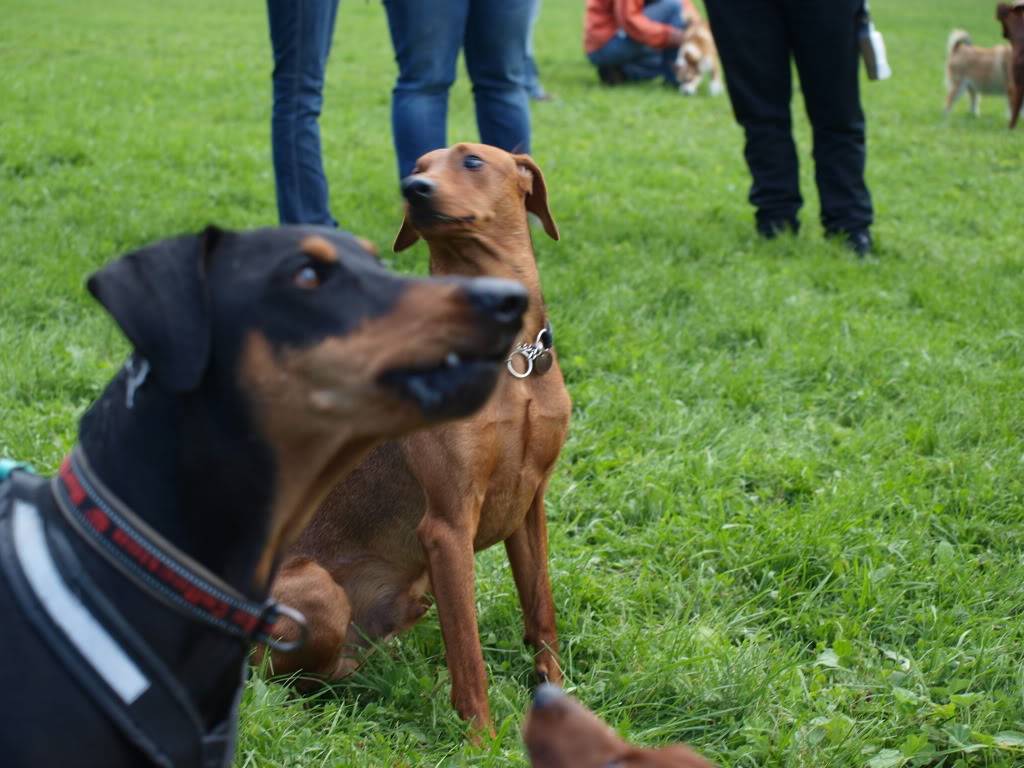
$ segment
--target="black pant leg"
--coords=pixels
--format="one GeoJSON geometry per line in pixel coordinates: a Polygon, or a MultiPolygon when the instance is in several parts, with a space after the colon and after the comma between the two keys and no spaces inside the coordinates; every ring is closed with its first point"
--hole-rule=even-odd
{"type": "Polygon", "coordinates": [[[752,178],[749,200],[757,208],[758,225],[772,221],[795,219],[802,203],[799,187],[798,160],[792,134],[790,106],[792,87],[789,37],[782,0],[706,0],[706,9],[725,72],[728,90],[736,119],[744,129],[746,137],[745,156],[752,178]]]}
{"type": "Polygon", "coordinates": [[[822,223],[827,231],[854,231],[869,227],[873,220],[872,202],[865,180],[866,151],[865,120],[860,101],[859,74],[858,16],[864,0],[784,0],[794,53],[806,107],[813,131],[816,180],[821,204],[822,223]]]}

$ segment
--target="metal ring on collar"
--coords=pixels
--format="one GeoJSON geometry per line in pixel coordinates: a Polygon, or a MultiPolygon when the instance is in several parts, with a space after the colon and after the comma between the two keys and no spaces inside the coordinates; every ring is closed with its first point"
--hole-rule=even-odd
{"type": "Polygon", "coordinates": [[[521,347],[512,352],[506,363],[508,371],[515,377],[520,379],[527,378],[532,373],[534,365],[533,357],[530,353],[531,348],[523,348],[521,347]],[[522,372],[518,372],[513,365],[513,360],[518,355],[522,356],[526,362],[526,369],[522,372]]]}
{"type": "Polygon", "coordinates": [[[283,616],[294,622],[299,628],[299,635],[296,640],[288,641],[272,637],[268,635],[263,639],[263,643],[271,650],[286,653],[294,651],[304,646],[309,638],[310,630],[306,617],[299,611],[284,604],[277,603],[270,606],[270,613],[277,614],[277,617],[283,616]]]}

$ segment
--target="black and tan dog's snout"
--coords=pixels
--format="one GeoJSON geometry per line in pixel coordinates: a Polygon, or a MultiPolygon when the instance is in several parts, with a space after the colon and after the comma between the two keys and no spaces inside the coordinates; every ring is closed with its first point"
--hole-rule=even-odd
{"type": "Polygon", "coordinates": [[[528,306],[528,292],[519,282],[495,278],[477,278],[465,283],[464,290],[468,303],[481,321],[501,334],[517,334],[521,328],[523,316],[528,306]]]}
{"type": "Polygon", "coordinates": [[[529,304],[527,291],[518,282],[494,278],[477,278],[466,283],[464,290],[467,304],[473,314],[476,331],[473,341],[479,355],[495,360],[504,360],[519,337],[523,326],[524,316],[529,304]]]}

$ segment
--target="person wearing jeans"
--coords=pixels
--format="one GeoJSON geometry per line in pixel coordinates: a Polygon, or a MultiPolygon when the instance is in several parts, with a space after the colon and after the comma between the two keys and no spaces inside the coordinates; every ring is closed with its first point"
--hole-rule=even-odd
{"type": "Polygon", "coordinates": [[[325,69],[331,45],[339,0],[266,0],[274,62],[273,76],[272,149],[279,219],[281,224],[307,224],[337,226],[328,205],[328,184],[323,170],[318,119],[321,111],[325,69]]]}
{"type": "Polygon", "coordinates": [[[602,82],[613,85],[628,80],[646,80],[662,76],[666,83],[677,85],[673,66],[681,43],[684,24],[680,0],[656,0],[644,6],[643,0],[588,0],[586,9],[584,46],[589,60],[597,69],[602,82]]]}
{"type": "Polygon", "coordinates": [[[727,85],[735,116],[746,134],[745,156],[752,178],[749,200],[756,208],[756,228],[764,238],[799,229],[798,214],[803,202],[799,186],[798,159],[792,133],[790,101],[792,94],[791,59],[795,60],[806,109],[813,131],[813,152],[822,223],[827,235],[839,237],[859,256],[871,251],[872,200],[865,182],[866,151],[865,120],[860,101],[858,31],[865,5],[864,0],[705,0],[708,17],[726,75],[727,85]]]}
{"type": "Polygon", "coordinates": [[[531,7],[526,46],[526,73],[524,85],[530,98],[536,101],[547,101],[552,98],[540,82],[540,75],[535,59],[534,34],[537,21],[539,17],[541,0],[531,0],[531,7]]]}
{"type": "Polygon", "coordinates": [[[514,152],[530,152],[530,123],[529,100],[524,85],[526,74],[526,43],[532,0],[384,0],[398,71],[397,81],[392,94],[392,128],[400,178],[411,173],[420,155],[447,145],[447,115],[449,90],[455,79],[459,49],[464,50],[466,67],[473,85],[476,119],[481,142],[514,152]]]}

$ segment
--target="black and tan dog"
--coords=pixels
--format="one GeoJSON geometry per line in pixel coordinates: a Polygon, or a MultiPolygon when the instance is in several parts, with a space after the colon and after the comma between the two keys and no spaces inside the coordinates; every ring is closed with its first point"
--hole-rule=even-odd
{"type": "Polygon", "coordinates": [[[120,324],[135,353],[81,420],[78,444],[51,483],[19,471],[0,486],[0,612],[4,624],[0,690],[7,704],[0,722],[0,762],[5,768],[161,766],[211,768],[231,763],[235,709],[251,640],[269,641],[269,628],[286,608],[264,601],[278,560],[326,491],[376,442],[443,419],[469,414],[489,396],[528,301],[524,289],[511,281],[407,279],[386,272],[352,237],[334,231],[297,227],[243,232],[208,231],[158,243],[114,262],[91,277],[87,287],[120,324]]]}
{"type": "Polygon", "coordinates": [[[654,748],[643,748],[625,742],[616,732],[579,702],[554,685],[546,684],[537,688],[523,728],[523,737],[533,768],[716,768],[712,763],[683,744],[677,744],[654,748]]]}
{"type": "MultiPolygon", "coordinates": [[[[525,640],[535,651],[535,670],[544,680],[561,681],[554,608],[548,573],[544,492],[567,433],[571,404],[556,358],[527,219],[528,211],[538,215],[549,237],[559,237],[549,209],[545,181],[533,159],[484,145],[460,144],[424,155],[403,185],[408,215],[394,246],[400,251],[422,236],[429,246],[431,274],[513,278],[526,285],[531,301],[524,323],[523,349],[511,359],[516,373],[504,372],[493,396],[476,415],[383,445],[330,494],[289,554],[272,591],[277,598],[300,607],[310,621],[311,640],[300,652],[273,654],[274,672],[302,671],[331,680],[352,672],[367,641],[385,638],[410,627],[427,611],[430,593],[436,601],[452,684],[451,699],[459,714],[480,729],[490,728],[486,675],[477,622],[474,580],[474,552],[504,542],[524,614],[525,640]]],[[[284,619],[279,630],[287,637],[296,630],[284,619]]]]}

